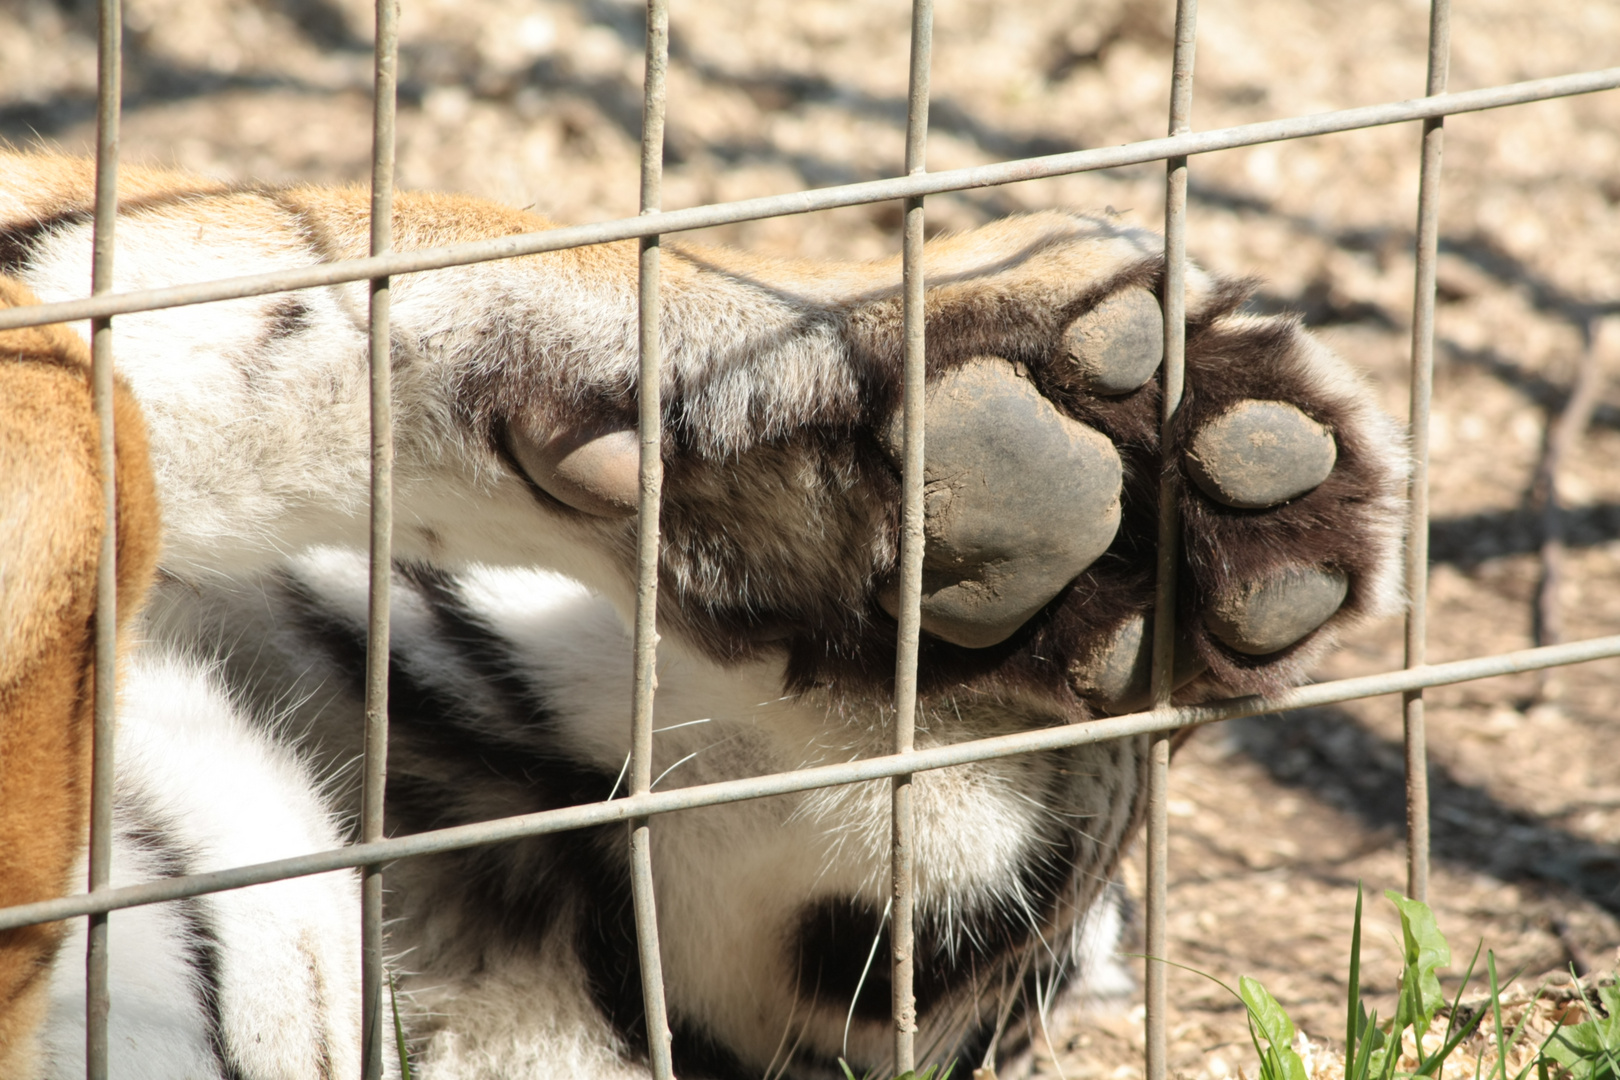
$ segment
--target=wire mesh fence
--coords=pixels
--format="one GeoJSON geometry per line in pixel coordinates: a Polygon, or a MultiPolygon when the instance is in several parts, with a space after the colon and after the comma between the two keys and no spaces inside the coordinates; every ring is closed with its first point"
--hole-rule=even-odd
{"type": "Polygon", "coordinates": [[[1172,734],[1208,722],[1396,693],[1403,699],[1407,771],[1408,895],[1425,898],[1429,857],[1423,691],[1430,687],[1620,655],[1620,635],[1435,665],[1426,663],[1428,539],[1428,432],[1433,383],[1438,211],[1445,116],[1620,87],[1620,67],[1448,94],[1449,0],[1431,0],[1427,84],[1423,98],[1200,132],[1191,129],[1197,0],[1177,0],[1167,137],[930,174],[926,162],[933,13],[931,0],[913,1],[904,173],[899,177],[671,211],[661,209],[669,29],[668,0],[648,0],[639,216],[405,253],[390,251],[398,56],[397,3],[379,0],[376,10],[370,255],[254,276],[119,293],[113,291],[122,18],[119,0],[100,0],[94,273],[89,298],[0,311],[0,329],[89,319],[102,446],[106,524],[97,585],[94,770],[88,893],[0,910],[0,930],[88,915],[87,1076],[107,1077],[108,913],[114,910],[345,868],[362,869],[364,1069],[380,1077],[384,1044],[382,899],[383,865],[392,860],[615,822],[627,822],[632,892],[652,1074],[668,1078],[671,1062],[651,860],[658,814],[870,780],[891,782],[892,1013],[896,1072],[914,1068],[912,776],[923,771],[1139,735],[1149,736],[1146,861],[1146,1077],[1165,1078],[1165,974],[1168,770],[1172,734]],[[914,744],[923,559],[924,219],[929,195],[1163,160],[1165,164],[1163,446],[1183,395],[1188,159],[1218,150],[1411,121],[1422,121],[1410,384],[1411,471],[1405,581],[1408,606],[1404,669],[1303,687],[1276,695],[1188,706],[1172,705],[1178,523],[1172,470],[1162,479],[1151,711],[918,749],[914,744]],[[111,888],[115,562],[111,390],[113,320],[117,315],[356,281],[368,281],[371,400],[371,568],[360,842],[273,862],[111,888]],[[389,286],[393,276],[627,239],[639,240],[639,483],[634,689],[627,797],[387,839],[382,812],[386,771],[390,545],[392,524],[389,286]],[[662,430],[659,259],[661,236],[703,227],[902,199],[903,406],[901,539],[894,745],[887,756],[664,791],[652,791],[662,430]]]}

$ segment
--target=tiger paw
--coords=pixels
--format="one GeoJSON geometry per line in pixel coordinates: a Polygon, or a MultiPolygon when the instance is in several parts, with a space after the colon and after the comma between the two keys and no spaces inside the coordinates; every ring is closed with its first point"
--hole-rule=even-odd
{"type": "MultiPolygon", "coordinates": [[[[1293,682],[1341,627],[1392,607],[1401,520],[1402,438],[1357,377],[1292,320],[1239,314],[1244,291],[1200,277],[1187,325],[1184,398],[1163,454],[1159,445],[1163,322],[1154,280],[1131,279],[1092,300],[1048,333],[1044,354],[976,355],[934,372],[927,391],[924,447],[926,535],[921,612],[926,664],[942,672],[1059,669],[1087,712],[1119,713],[1149,706],[1160,471],[1169,471],[1179,502],[1180,540],[1174,681],[1190,698],[1273,691],[1293,682]]],[[[897,413],[882,441],[897,471],[902,450],[897,413]]],[[[878,593],[884,611],[897,612],[897,590],[892,583],[878,593]]]]}

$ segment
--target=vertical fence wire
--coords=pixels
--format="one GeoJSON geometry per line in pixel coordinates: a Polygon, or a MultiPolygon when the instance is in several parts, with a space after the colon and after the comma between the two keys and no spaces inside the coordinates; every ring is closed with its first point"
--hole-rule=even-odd
{"type": "MultiPolygon", "coordinates": [[[[1165,262],[1163,296],[1164,336],[1160,444],[1165,460],[1161,467],[1152,676],[1154,707],[1169,707],[1174,687],[1177,564],[1179,559],[1179,475],[1167,460],[1173,422],[1182,399],[1184,380],[1187,157],[1167,159],[1165,218],[1165,262]]],[[[1146,858],[1144,1073],[1147,1080],[1165,1080],[1167,1045],[1165,1022],[1166,998],[1168,831],[1168,779],[1171,733],[1159,731],[1150,737],[1146,779],[1148,807],[1146,858]]],[[[1171,136],[1189,132],[1196,28],[1196,0],[1178,0],[1177,6],[1168,129],[1171,136]]]]}
{"type": "MultiPolygon", "coordinates": [[[[903,352],[902,390],[903,408],[901,544],[895,693],[894,753],[910,753],[914,750],[921,592],[924,546],[924,453],[925,399],[924,199],[916,197],[904,201],[902,270],[903,352]]],[[[915,1069],[914,918],[915,903],[914,822],[911,774],[903,774],[891,779],[891,978],[895,1071],[903,1074],[915,1069]]],[[[934,0],[914,0],[912,10],[908,104],[904,165],[907,176],[925,172],[934,0]]]]}
{"type": "MultiPolygon", "coordinates": [[[[116,465],[113,396],[112,318],[92,320],[92,395],[98,422],[103,508],[94,622],[94,655],[92,757],[88,887],[92,892],[109,887],[113,836],[117,594],[116,549],[117,530],[116,465]]],[[[98,46],[97,135],[92,261],[92,294],[108,293],[113,287],[121,94],[121,0],[101,0],[99,7],[98,46]]],[[[108,1073],[108,1027],[110,1008],[108,914],[89,915],[86,952],[86,1073],[88,1080],[106,1080],[108,1073]]]]}
{"type": "MultiPolygon", "coordinates": [[[[639,247],[639,455],[638,551],[634,646],[634,687],[629,791],[633,795],[646,793],[651,787],[653,705],[656,686],[657,609],[662,468],[660,295],[660,237],[642,238],[639,247]]],[[[649,1058],[655,1080],[672,1077],[671,1046],[661,962],[651,855],[650,819],[643,817],[630,821],[630,869],[649,1058]]],[[[640,213],[657,213],[661,204],[669,33],[667,0],[648,0],[640,177],[640,213]]]]}
{"type": "MultiPolygon", "coordinates": [[[[371,435],[370,456],[371,482],[369,586],[361,827],[363,842],[383,838],[388,724],[388,693],[393,451],[391,392],[391,288],[388,276],[370,280],[369,338],[371,435]]],[[[398,0],[377,0],[374,69],[374,118],[370,220],[370,253],[377,256],[391,250],[395,144],[395,110],[397,83],[398,0]]],[[[364,1080],[379,1080],[383,1069],[383,866],[373,863],[362,870],[362,1055],[364,1080]]]]}
{"type": "MultiPolygon", "coordinates": [[[[1405,579],[1409,607],[1405,630],[1405,668],[1425,665],[1429,542],[1429,423],[1433,384],[1435,310],[1439,196],[1443,142],[1443,117],[1424,120],[1422,137],[1412,336],[1409,419],[1412,472],[1410,477],[1405,579]]],[[[1429,807],[1424,700],[1422,689],[1403,694],[1407,832],[1407,896],[1426,901],[1429,870],[1429,807]]],[[[1449,62],[1449,0],[1431,0],[1426,94],[1432,96],[1445,92],[1449,62]]]]}

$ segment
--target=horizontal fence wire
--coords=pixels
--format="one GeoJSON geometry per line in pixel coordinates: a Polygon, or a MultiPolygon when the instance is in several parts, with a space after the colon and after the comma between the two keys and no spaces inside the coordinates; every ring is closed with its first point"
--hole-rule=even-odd
{"type": "Polygon", "coordinates": [[[1212,130],[1109,147],[749,199],[461,244],[394,253],[385,257],[342,260],[262,274],[1,310],[0,330],[166,308],[345,283],[610,242],[885,201],[890,201],[1153,162],[1235,148],[1492,109],[1620,88],[1620,66],[1471,91],[1212,130]]]}
{"type": "Polygon", "coordinates": [[[1591,661],[1620,657],[1620,634],[1563,644],[1302,686],[1271,697],[1254,696],[1124,715],[914,750],[910,754],[881,756],[591,803],[413,834],[253,865],[179,877],[0,909],[1,930],[421,855],[444,852],[679,811],[893,777],[1020,755],[1193,727],[1212,722],[1249,717],[1591,661]]]}

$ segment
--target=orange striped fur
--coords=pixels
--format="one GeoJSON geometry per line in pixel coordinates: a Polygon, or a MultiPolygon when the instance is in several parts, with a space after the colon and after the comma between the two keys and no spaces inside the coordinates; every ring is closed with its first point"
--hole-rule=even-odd
{"type": "MultiPolygon", "coordinates": [[[[0,840],[0,907],[62,895],[79,884],[68,879],[84,845],[89,805],[95,579],[103,527],[98,426],[92,402],[89,353],[81,339],[59,324],[0,332],[0,612],[0,840]]],[[[141,412],[121,382],[115,388],[118,513],[117,559],[119,624],[124,627],[140,606],[156,567],[160,524],[141,412]]],[[[30,1075],[33,1032],[43,1014],[48,971],[63,931],[61,923],[0,932],[0,1077],[30,1075]]],[[[25,287],[0,277],[0,306],[15,307],[37,302],[25,287]]]]}

